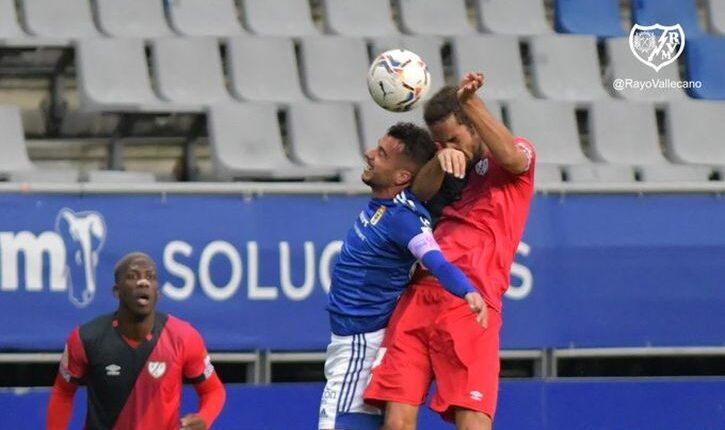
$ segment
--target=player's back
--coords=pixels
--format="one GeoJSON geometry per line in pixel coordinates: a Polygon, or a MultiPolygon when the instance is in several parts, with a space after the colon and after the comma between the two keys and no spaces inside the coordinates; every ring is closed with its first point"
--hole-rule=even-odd
{"type": "Polygon", "coordinates": [[[523,234],[534,192],[535,153],[531,143],[518,137],[515,142],[523,151],[527,151],[530,159],[529,169],[520,175],[511,174],[505,170],[491,157],[484,158],[478,162],[469,174],[468,182],[459,200],[452,203],[444,209],[443,214],[435,229],[434,234],[443,252],[449,260],[463,270],[478,288],[482,290],[488,304],[500,311],[501,299],[509,284],[509,274],[516,250],[523,234]]]}
{"type": "Polygon", "coordinates": [[[374,331],[385,327],[400,294],[409,282],[411,268],[415,262],[415,258],[407,248],[407,243],[413,235],[430,228],[430,215],[421,204],[409,191],[405,190],[393,199],[371,199],[366,208],[361,211],[347,235],[332,275],[332,282],[327,309],[330,313],[332,332],[338,335],[348,335],[374,331]]]}

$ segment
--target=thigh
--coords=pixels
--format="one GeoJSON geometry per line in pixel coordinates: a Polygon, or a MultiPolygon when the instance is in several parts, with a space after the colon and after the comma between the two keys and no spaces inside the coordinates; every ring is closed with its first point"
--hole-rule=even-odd
{"type": "Polygon", "coordinates": [[[431,360],[437,384],[437,390],[430,407],[441,414],[445,420],[453,421],[456,407],[482,413],[493,419],[497,402],[500,365],[499,358],[499,335],[501,324],[500,314],[489,307],[489,322],[487,330],[480,327],[475,320],[475,316],[464,303],[446,311],[445,315],[439,319],[439,323],[431,340],[431,360]]]}
{"type": "Polygon", "coordinates": [[[376,430],[382,424],[381,409],[363,403],[363,394],[366,384],[370,377],[370,373],[375,355],[381,344],[385,333],[385,329],[374,332],[357,334],[350,336],[338,336],[333,334],[331,341],[327,349],[327,356],[325,364],[325,374],[327,381],[321,400],[319,415],[319,429],[333,429],[376,430]]]}

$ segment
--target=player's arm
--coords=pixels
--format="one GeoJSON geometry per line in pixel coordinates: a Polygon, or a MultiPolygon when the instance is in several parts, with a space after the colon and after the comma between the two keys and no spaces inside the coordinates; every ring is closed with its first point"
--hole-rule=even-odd
{"type": "Polygon", "coordinates": [[[467,158],[463,152],[452,148],[444,148],[438,152],[436,156],[427,162],[416,175],[410,191],[421,201],[427,202],[439,192],[446,174],[450,173],[459,178],[463,178],[465,174],[467,162],[467,158]]]}
{"type": "Polygon", "coordinates": [[[61,361],[51,394],[47,412],[47,417],[46,430],[66,430],[71,422],[72,416],[74,398],[79,384],[79,380],[85,373],[87,366],[87,361],[80,337],[77,327],[72,333],[67,342],[62,356],[61,361]]]}
{"type": "Polygon", "coordinates": [[[205,430],[210,428],[222,410],[226,399],[226,392],[224,386],[215,371],[201,336],[196,330],[192,329],[192,333],[185,342],[185,350],[186,354],[183,371],[185,378],[192,382],[199,397],[199,409],[197,413],[188,414],[181,419],[181,430],[205,430]]]}
{"type": "Polygon", "coordinates": [[[419,219],[411,213],[401,213],[392,223],[393,238],[398,244],[406,247],[432,274],[438,278],[444,288],[453,294],[465,300],[473,312],[477,314],[477,320],[485,329],[487,325],[487,309],[484,301],[480,294],[461,270],[446,259],[442,252],[430,229],[419,219]]]}
{"type": "Polygon", "coordinates": [[[514,137],[505,125],[495,118],[488,110],[483,101],[475,92],[483,86],[484,80],[483,73],[469,73],[464,76],[459,87],[457,95],[462,108],[482,141],[486,144],[496,162],[509,172],[518,175],[526,172],[529,168],[531,157],[531,153],[515,144],[514,137]]]}

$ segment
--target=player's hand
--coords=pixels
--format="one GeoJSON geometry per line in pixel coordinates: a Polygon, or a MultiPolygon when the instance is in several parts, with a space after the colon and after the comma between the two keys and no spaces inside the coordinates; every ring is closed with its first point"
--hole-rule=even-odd
{"type": "Polygon", "coordinates": [[[487,316],[487,307],[484,300],[481,295],[477,292],[473,292],[466,294],[465,299],[468,304],[471,311],[475,313],[477,322],[486,330],[488,323],[487,316]]]}
{"type": "Polygon", "coordinates": [[[181,430],[208,430],[205,422],[199,415],[195,414],[188,414],[181,419],[181,430]]]}
{"type": "Polygon", "coordinates": [[[463,178],[465,175],[468,158],[466,154],[458,149],[450,148],[446,148],[438,152],[437,157],[442,169],[445,173],[452,174],[457,178],[463,178]]]}
{"type": "Polygon", "coordinates": [[[476,93],[476,91],[482,87],[484,82],[484,77],[482,73],[467,73],[462,79],[457,92],[457,96],[460,102],[463,103],[476,93]]]}

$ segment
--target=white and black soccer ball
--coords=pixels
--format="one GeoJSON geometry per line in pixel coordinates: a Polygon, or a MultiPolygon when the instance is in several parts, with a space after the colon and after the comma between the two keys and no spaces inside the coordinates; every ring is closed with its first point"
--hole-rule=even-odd
{"type": "Polygon", "coordinates": [[[430,87],[431,78],[426,64],[416,53],[403,49],[394,49],[382,53],[372,62],[367,78],[369,91],[374,101],[380,106],[389,111],[399,112],[411,110],[424,98],[430,87]]]}

